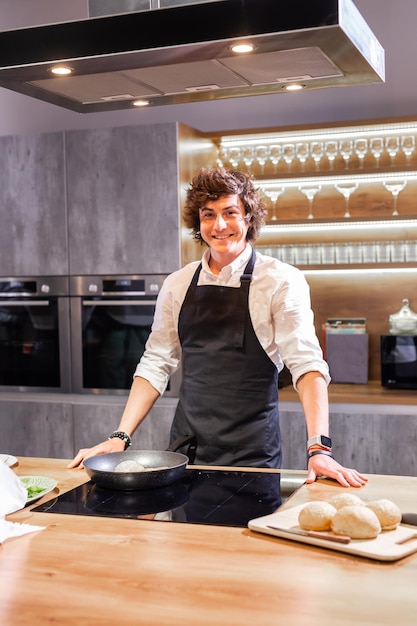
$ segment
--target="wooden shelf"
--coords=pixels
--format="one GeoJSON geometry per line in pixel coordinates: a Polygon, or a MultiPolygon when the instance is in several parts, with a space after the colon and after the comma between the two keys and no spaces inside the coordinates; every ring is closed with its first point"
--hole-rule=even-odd
{"type": "MultiPolygon", "coordinates": [[[[371,381],[364,385],[356,384],[343,384],[331,383],[329,386],[329,403],[375,404],[392,405],[417,405],[417,390],[407,390],[387,389],[381,386],[380,381],[371,381]]],[[[279,398],[281,402],[298,402],[298,396],[293,387],[288,386],[279,390],[279,398]]]]}
{"type": "MultiPolygon", "coordinates": [[[[239,146],[275,146],[273,162],[271,150],[264,165],[253,160],[250,170],[259,187],[264,189],[269,218],[256,243],[260,250],[274,257],[279,249],[279,258],[305,272],[309,285],[317,335],[321,340],[323,323],[330,317],[366,317],[369,340],[369,379],[380,381],[380,336],[389,331],[389,316],[399,310],[403,299],[408,297],[412,309],[417,310],[413,271],[417,266],[412,245],[417,241],[417,119],[403,118],[287,128],[239,130],[223,135],[218,133],[204,134],[187,129],[187,143],[184,147],[181,174],[185,190],[193,172],[200,166],[218,163],[220,145],[227,149],[222,158],[227,166],[228,151],[236,140],[239,146]],[[322,142],[352,140],[365,137],[369,142],[367,153],[362,163],[354,149],[347,167],[340,152],[331,165],[327,156],[320,160],[318,170],[311,154],[303,166],[296,158],[289,167],[283,158],[277,159],[277,144],[284,150],[285,144],[322,142]],[[401,147],[393,160],[388,152],[386,138],[391,136],[400,139],[404,136],[412,138],[414,148],[409,156],[401,147]],[[350,181],[357,179],[358,187],[349,199],[350,218],[344,217],[346,212],[345,198],[334,186],[335,179],[350,181]],[[397,207],[399,215],[393,215],[394,197],[383,185],[383,178],[408,180],[407,186],[399,193],[397,207]],[[309,219],[310,209],[306,195],[298,188],[309,179],[323,186],[314,197],[312,208],[313,220],[309,219]],[[380,159],[376,159],[370,148],[371,138],[383,138],[384,147],[380,159]],[[371,245],[390,244],[389,261],[380,262],[384,259],[371,245]],[[362,245],[361,254],[340,254],[342,245],[362,245]],[[275,201],[266,193],[269,180],[271,192],[282,186],[286,189],[275,201]],[[195,151],[190,141],[198,138],[200,149],[195,151]],[[406,242],[413,244],[402,253],[402,247],[406,242]],[[318,257],[316,245],[323,246],[318,257]],[[292,246],[303,248],[294,252],[292,246]],[[351,262],[341,264],[347,257],[351,262]],[[302,247],[313,246],[313,251],[302,247]]],[[[332,402],[345,402],[387,404],[417,404],[417,392],[384,390],[378,382],[367,385],[331,385],[330,392],[332,402]]],[[[182,249],[182,263],[200,259],[201,249],[183,228],[182,249]]],[[[284,388],[281,399],[297,400],[296,394],[284,388]]],[[[248,169],[241,153],[238,168],[248,169]]]]}
{"type": "Polygon", "coordinates": [[[365,273],[366,270],[377,269],[382,271],[385,269],[403,269],[407,268],[416,269],[416,262],[388,262],[380,263],[376,262],[374,263],[340,264],[334,263],[330,264],[310,265],[297,265],[297,268],[302,271],[319,270],[324,270],[328,271],[333,269],[338,270],[364,270],[365,273]]]}

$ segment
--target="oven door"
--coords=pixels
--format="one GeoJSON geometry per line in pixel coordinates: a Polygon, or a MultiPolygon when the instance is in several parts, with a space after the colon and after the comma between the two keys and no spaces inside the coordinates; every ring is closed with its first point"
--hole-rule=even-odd
{"type": "Polygon", "coordinates": [[[69,305],[67,297],[54,296],[30,298],[17,296],[10,297],[0,297],[0,389],[6,391],[45,391],[68,392],[70,388],[69,343],[69,305]]]}
{"type": "MultiPolygon", "coordinates": [[[[71,297],[71,331],[72,337],[73,391],[77,393],[116,394],[127,395],[132,383],[134,371],[145,349],[145,345],[150,333],[155,310],[156,296],[114,298],[110,297],[81,297],[71,297]]],[[[164,395],[178,395],[177,386],[172,382],[164,395]]]]}

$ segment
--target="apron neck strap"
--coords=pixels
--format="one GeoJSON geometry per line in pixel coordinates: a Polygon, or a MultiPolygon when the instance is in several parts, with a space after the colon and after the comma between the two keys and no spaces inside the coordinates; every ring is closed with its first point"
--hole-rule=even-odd
{"type": "Polygon", "coordinates": [[[245,282],[250,283],[251,282],[256,258],[255,250],[253,248],[252,251],[251,257],[248,262],[243,273],[240,278],[241,284],[245,282]]]}

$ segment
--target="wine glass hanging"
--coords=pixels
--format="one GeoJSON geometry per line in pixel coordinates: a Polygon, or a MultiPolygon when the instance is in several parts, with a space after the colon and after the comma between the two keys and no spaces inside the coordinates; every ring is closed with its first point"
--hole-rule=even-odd
{"type": "Polygon", "coordinates": [[[386,137],[386,150],[390,157],[391,161],[391,165],[395,165],[395,160],[397,156],[400,149],[399,137],[397,136],[386,137]]]}
{"type": "Polygon", "coordinates": [[[258,145],[255,150],[255,159],[257,163],[258,163],[260,167],[262,172],[264,171],[264,168],[268,158],[268,147],[265,145],[258,145]]]}
{"type": "Polygon", "coordinates": [[[242,159],[247,168],[250,169],[254,161],[255,157],[255,151],[253,146],[246,146],[242,148],[242,159]]]}
{"type": "Polygon", "coordinates": [[[406,157],[407,166],[408,165],[410,165],[411,161],[411,157],[413,154],[415,150],[415,139],[414,135],[405,135],[401,137],[401,148],[406,157]]]}
{"type": "Polygon", "coordinates": [[[353,141],[351,140],[342,140],[340,143],[340,148],[339,146],[340,153],[344,160],[346,170],[349,166],[349,162],[351,157],[353,153],[353,141]]]}
{"type": "Polygon", "coordinates": [[[284,187],[277,187],[275,188],[268,188],[263,190],[265,194],[271,201],[272,207],[272,211],[270,219],[272,221],[277,221],[277,201],[280,196],[284,193],[285,189],[284,187]]]}
{"type": "Polygon", "coordinates": [[[311,147],[310,149],[311,155],[315,163],[315,168],[317,172],[319,169],[320,164],[321,160],[323,157],[324,153],[324,149],[323,142],[319,141],[316,141],[311,143],[311,147]]]}
{"type": "Polygon", "coordinates": [[[394,216],[398,215],[397,204],[398,200],[398,196],[401,191],[405,189],[407,182],[406,180],[388,180],[383,182],[385,189],[390,192],[393,197],[393,210],[392,215],[394,216]]]}
{"type": "Polygon", "coordinates": [[[350,181],[342,182],[340,181],[335,184],[335,189],[344,196],[345,200],[345,211],[344,218],[350,218],[350,198],[352,194],[356,191],[358,187],[358,183],[354,182],[348,182],[350,181]]]}
{"type": "Polygon", "coordinates": [[[303,193],[307,197],[309,208],[308,219],[313,219],[314,217],[312,208],[313,204],[314,196],[321,191],[321,184],[311,184],[309,185],[301,185],[298,187],[299,191],[303,193]]]}
{"type": "Polygon", "coordinates": [[[237,168],[239,165],[241,158],[241,149],[238,147],[231,147],[229,150],[228,159],[233,168],[237,168]]]}
{"type": "Polygon", "coordinates": [[[282,157],[282,153],[283,149],[281,144],[274,144],[269,147],[269,157],[273,166],[274,166],[274,171],[276,171],[278,164],[282,157]]]}
{"type": "Polygon", "coordinates": [[[364,160],[368,150],[368,140],[365,138],[357,138],[354,142],[354,151],[357,156],[359,160],[359,164],[360,169],[363,169],[364,165],[364,160]]]}
{"type": "Polygon", "coordinates": [[[381,156],[382,156],[384,149],[384,141],[382,137],[375,137],[371,139],[370,144],[370,150],[373,156],[374,156],[375,162],[376,167],[379,167],[380,161],[381,156]]]}
{"type": "Polygon", "coordinates": [[[301,168],[303,172],[305,169],[305,165],[309,155],[309,144],[306,142],[300,142],[296,144],[296,156],[298,160],[301,164],[301,168]]]}
{"type": "Polygon", "coordinates": [[[326,155],[329,162],[330,169],[333,170],[334,168],[334,164],[339,152],[338,146],[338,142],[334,140],[330,140],[326,142],[325,147],[325,155],[326,155]]]}

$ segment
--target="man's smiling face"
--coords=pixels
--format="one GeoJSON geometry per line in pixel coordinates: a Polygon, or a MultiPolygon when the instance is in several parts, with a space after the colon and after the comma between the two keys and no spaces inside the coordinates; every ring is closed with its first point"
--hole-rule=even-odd
{"type": "Polygon", "coordinates": [[[237,194],[222,196],[216,200],[207,202],[205,206],[200,210],[200,227],[201,237],[210,248],[213,257],[224,257],[225,263],[229,263],[235,258],[246,248],[246,240],[249,224],[246,218],[244,208],[242,202],[237,194]]]}

